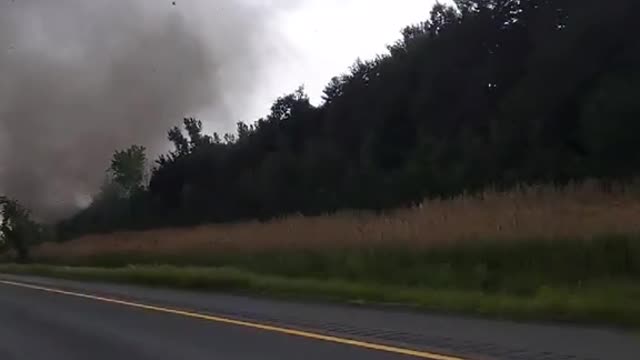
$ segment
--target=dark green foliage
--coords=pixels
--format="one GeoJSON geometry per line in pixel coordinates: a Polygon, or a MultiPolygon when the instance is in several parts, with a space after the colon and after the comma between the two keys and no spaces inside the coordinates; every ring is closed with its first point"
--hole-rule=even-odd
{"type": "Polygon", "coordinates": [[[113,156],[108,172],[111,177],[113,182],[121,188],[125,197],[129,197],[137,191],[142,191],[144,184],[146,161],[145,147],[134,145],[127,149],[116,151],[113,156]]]}
{"type": "Polygon", "coordinates": [[[29,250],[30,246],[42,240],[45,230],[31,218],[30,212],[15,200],[0,196],[0,250],[12,250],[15,254],[17,262],[27,262],[29,259],[29,250]]]}
{"type": "Polygon", "coordinates": [[[184,129],[176,127],[168,132],[175,149],[159,159],[151,175],[149,188],[118,205],[122,215],[98,221],[94,219],[95,206],[59,225],[64,238],[88,232],[271,218],[293,213],[320,214],[343,208],[381,209],[419,202],[425,197],[447,196],[490,186],[501,188],[521,183],[543,182],[560,184],[591,177],[621,180],[639,175],[640,170],[639,123],[640,65],[640,9],[637,0],[457,0],[455,8],[437,4],[425,22],[404,29],[401,40],[389,47],[390,54],[368,61],[357,61],[346,74],[333,78],[324,91],[324,103],[315,108],[301,89],[276,101],[269,115],[251,124],[238,123],[237,134],[204,136],[199,120],[184,119],[184,129]]]}

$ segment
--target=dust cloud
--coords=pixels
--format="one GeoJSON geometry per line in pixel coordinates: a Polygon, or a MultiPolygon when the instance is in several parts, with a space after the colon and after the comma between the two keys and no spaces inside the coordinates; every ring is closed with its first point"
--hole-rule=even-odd
{"type": "Polygon", "coordinates": [[[88,196],[96,192],[104,178],[104,171],[114,150],[137,144],[147,145],[152,154],[166,147],[166,131],[185,117],[207,108],[214,108],[217,114],[224,114],[231,97],[239,105],[250,100],[251,90],[270,54],[265,40],[278,41],[266,20],[274,5],[238,0],[179,0],[175,2],[160,0],[0,0],[0,193],[19,199],[41,219],[55,219],[69,214],[88,201],[88,196]]]}

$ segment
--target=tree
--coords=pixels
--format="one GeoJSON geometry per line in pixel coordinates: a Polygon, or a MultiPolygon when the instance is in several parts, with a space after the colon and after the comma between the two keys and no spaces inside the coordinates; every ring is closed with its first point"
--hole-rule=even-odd
{"type": "Polygon", "coordinates": [[[129,148],[124,150],[119,150],[114,153],[108,172],[112,177],[114,182],[119,185],[122,190],[125,197],[129,197],[135,192],[141,190],[144,186],[146,166],[146,159],[145,148],[142,146],[134,145],[129,148]]]}
{"type": "Polygon", "coordinates": [[[0,244],[14,251],[19,262],[27,262],[29,259],[29,246],[39,241],[40,229],[39,225],[32,220],[30,211],[22,206],[18,201],[10,199],[6,197],[0,197],[0,202],[2,222],[0,224],[0,244]]]}
{"type": "Polygon", "coordinates": [[[343,95],[344,77],[340,77],[336,76],[337,77],[333,77],[323,91],[322,99],[327,103],[331,103],[338,98],[343,95]]]}

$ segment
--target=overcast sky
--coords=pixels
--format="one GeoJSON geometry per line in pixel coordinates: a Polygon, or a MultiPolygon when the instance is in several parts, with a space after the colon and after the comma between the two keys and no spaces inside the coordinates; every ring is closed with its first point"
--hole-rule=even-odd
{"type": "MultiPolygon", "coordinates": [[[[386,45],[391,44],[400,38],[400,30],[405,26],[423,21],[427,18],[435,0],[299,0],[295,1],[277,0],[246,0],[254,3],[271,4],[285,4],[278,13],[270,12],[267,24],[274,28],[274,44],[263,44],[271,57],[254,89],[245,89],[251,95],[251,104],[235,106],[232,99],[228,105],[231,119],[215,119],[227,115],[217,114],[211,109],[203,111],[201,115],[208,123],[210,130],[233,130],[235,122],[239,120],[251,122],[267,114],[270,105],[277,96],[290,92],[300,85],[304,85],[314,103],[318,103],[323,89],[331,78],[344,72],[358,58],[369,59],[386,52],[386,45]]],[[[209,5],[204,2],[200,15],[217,11],[213,1],[208,1],[209,5]]],[[[193,6],[184,0],[180,4],[184,6],[193,6]]]]}

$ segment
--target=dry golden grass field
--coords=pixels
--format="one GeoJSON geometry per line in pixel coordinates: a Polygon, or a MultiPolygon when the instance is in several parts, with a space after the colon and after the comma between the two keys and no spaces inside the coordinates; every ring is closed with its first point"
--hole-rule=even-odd
{"type": "Polygon", "coordinates": [[[45,243],[34,250],[35,258],[82,258],[113,253],[156,255],[239,253],[281,250],[328,250],[338,248],[366,248],[384,246],[423,249],[478,240],[505,241],[590,238],[610,234],[640,234],[640,193],[633,187],[621,187],[605,190],[593,182],[561,188],[545,187],[526,187],[508,192],[489,191],[474,196],[460,196],[454,199],[425,201],[421,206],[379,214],[346,211],[330,215],[314,217],[292,216],[267,222],[252,222],[232,224],[220,224],[180,229],[168,229],[83,236],[64,243],[45,243]]]}

